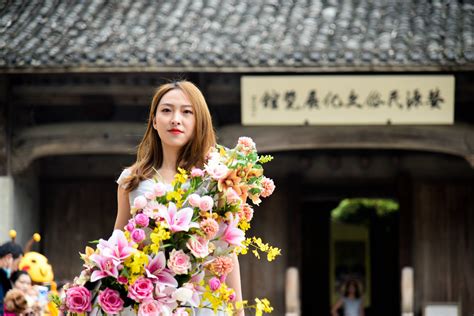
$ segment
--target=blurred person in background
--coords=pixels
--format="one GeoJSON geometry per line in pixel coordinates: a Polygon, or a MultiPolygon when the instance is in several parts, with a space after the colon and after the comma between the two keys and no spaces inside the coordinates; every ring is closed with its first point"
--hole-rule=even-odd
{"type": "Polygon", "coordinates": [[[24,295],[27,302],[27,308],[23,314],[28,314],[37,315],[42,314],[43,310],[39,301],[38,292],[32,284],[31,276],[25,271],[19,270],[12,274],[10,279],[13,289],[17,289],[23,292],[24,295]]]}
{"type": "Polygon", "coordinates": [[[346,316],[364,316],[364,310],[361,287],[356,280],[350,279],[343,285],[342,290],[343,296],[336,302],[332,308],[331,312],[332,316],[339,316],[338,311],[342,306],[344,312],[343,315],[346,316]]]}
{"type": "Polygon", "coordinates": [[[11,273],[18,270],[18,266],[21,259],[23,255],[23,251],[22,247],[17,244],[13,241],[10,241],[5,243],[0,246],[0,316],[3,316],[4,312],[3,302],[6,294],[12,287],[10,280],[11,273]]]}

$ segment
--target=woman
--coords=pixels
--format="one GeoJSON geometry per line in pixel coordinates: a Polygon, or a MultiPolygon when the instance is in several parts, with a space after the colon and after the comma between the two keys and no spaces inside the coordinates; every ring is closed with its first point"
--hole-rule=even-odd
{"type": "MultiPolygon", "coordinates": [[[[142,195],[151,188],[154,182],[150,179],[156,176],[166,184],[171,184],[179,166],[189,171],[193,166],[202,168],[207,150],[216,144],[215,135],[209,110],[202,94],[195,85],[187,81],[178,81],[160,86],[154,96],[151,105],[147,129],[138,149],[136,162],[130,167],[124,170],[117,181],[118,185],[118,211],[114,229],[123,229],[130,217],[130,208],[135,197],[142,195]]],[[[234,268],[227,278],[227,284],[235,290],[236,300],[241,300],[241,288],[239,264],[236,256],[233,256],[234,268]]],[[[204,308],[196,313],[200,315],[213,315],[212,310],[204,308]]],[[[238,315],[244,315],[243,311],[238,315]]]]}
{"type": "Polygon", "coordinates": [[[338,316],[338,312],[339,308],[343,307],[344,312],[343,316],[364,316],[363,301],[361,297],[361,292],[359,288],[359,284],[354,280],[350,280],[345,283],[343,290],[344,293],[343,297],[339,299],[333,307],[331,312],[333,316],[338,316]]]}
{"type": "Polygon", "coordinates": [[[23,294],[27,302],[27,307],[23,314],[28,315],[35,315],[42,314],[43,307],[41,305],[38,300],[38,293],[36,289],[32,285],[32,281],[30,275],[26,271],[20,270],[16,270],[11,276],[10,280],[14,289],[20,290],[23,294]]]}

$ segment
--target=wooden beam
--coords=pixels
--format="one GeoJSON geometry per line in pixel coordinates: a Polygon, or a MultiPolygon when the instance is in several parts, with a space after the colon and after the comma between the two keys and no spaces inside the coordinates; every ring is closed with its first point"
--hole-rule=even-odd
{"type": "Polygon", "coordinates": [[[458,124],[450,126],[265,126],[243,127],[239,125],[221,127],[218,142],[230,147],[234,146],[239,136],[248,136],[254,139],[260,152],[280,152],[298,150],[339,149],[362,149],[409,150],[448,154],[461,157],[467,160],[472,167],[474,167],[474,127],[470,125],[458,124]]]}
{"type": "MultiPolygon", "coordinates": [[[[465,158],[474,168],[474,127],[465,125],[456,125],[452,126],[338,126],[330,127],[302,126],[284,127],[280,126],[260,127],[224,126],[218,132],[219,142],[227,146],[234,146],[239,136],[251,136],[256,142],[260,152],[273,153],[300,150],[341,149],[362,149],[407,150],[448,154],[465,158]]],[[[62,155],[93,154],[134,154],[137,145],[143,136],[145,125],[138,123],[103,122],[105,123],[75,123],[44,125],[21,130],[14,136],[12,154],[12,169],[14,173],[22,171],[35,159],[47,156],[62,155]]]]}
{"type": "Polygon", "coordinates": [[[134,154],[138,143],[139,143],[144,133],[144,125],[137,123],[108,123],[75,123],[44,125],[25,129],[19,132],[14,138],[13,142],[12,165],[12,172],[17,173],[27,168],[30,163],[36,159],[47,156],[62,155],[95,154],[134,154]]]}

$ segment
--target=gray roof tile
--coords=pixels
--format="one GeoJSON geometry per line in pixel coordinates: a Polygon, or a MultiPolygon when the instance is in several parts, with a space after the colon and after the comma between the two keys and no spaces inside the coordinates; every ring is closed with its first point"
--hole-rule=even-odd
{"type": "Polygon", "coordinates": [[[363,66],[396,67],[409,67],[426,66],[459,69],[466,67],[474,68],[474,4],[470,1],[391,1],[347,0],[343,1],[301,0],[288,1],[264,0],[256,2],[251,0],[136,1],[132,0],[116,1],[25,1],[1,1],[0,6],[0,67],[3,71],[27,69],[112,69],[144,68],[165,70],[169,68],[198,69],[243,68],[249,70],[253,68],[276,69],[309,67],[314,68],[353,68],[363,66]]]}

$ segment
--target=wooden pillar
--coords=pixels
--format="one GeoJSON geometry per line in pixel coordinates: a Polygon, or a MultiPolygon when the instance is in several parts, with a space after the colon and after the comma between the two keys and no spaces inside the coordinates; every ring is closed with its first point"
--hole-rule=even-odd
{"type": "Polygon", "coordinates": [[[400,207],[399,242],[399,250],[400,248],[399,260],[400,272],[405,266],[413,267],[413,236],[414,232],[413,211],[413,187],[410,175],[406,174],[401,174],[397,176],[396,182],[400,207]]]}
{"type": "Polygon", "coordinates": [[[297,173],[290,173],[286,179],[287,189],[287,202],[285,214],[288,225],[287,224],[288,247],[285,251],[288,257],[288,265],[291,267],[296,267],[301,269],[302,254],[301,253],[301,240],[302,236],[301,227],[301,211],[302,203],[300,194],[301,190],[301,182],[302,176],[297,173]]]}

